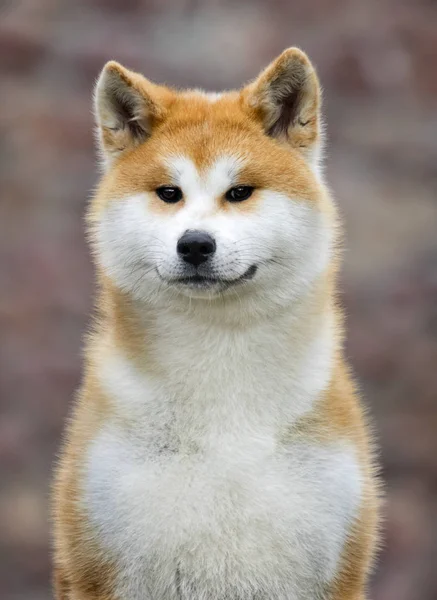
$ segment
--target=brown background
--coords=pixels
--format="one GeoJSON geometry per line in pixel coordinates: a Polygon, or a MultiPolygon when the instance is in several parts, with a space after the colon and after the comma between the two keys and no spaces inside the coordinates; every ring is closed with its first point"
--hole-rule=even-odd
{"type": "Polygon", "coordinates": [[[316,62],[324,87],[329,139],[327,175],[343,212],[347,228],[347,247],[342,282],[343,296],[349,317],[347,349],[374,417],[388,493],[384,545],[373,582],[373,600],[437,600],[437,227],[437,5],[435,0],[260,0],[256,1],[182,0],[0,0],[0,191],[0,597],[5,600],[48,600],[50,567],[47,501],[50,472],[71,396],[79,380],[81,336],[91,308],[93,276],[83,234],[83,209],[96,179],[90,107],[92,84],[104,62],[112,57],[160,82],[217,89],[241,85],[285,47],[300,44],[316,62]]]}

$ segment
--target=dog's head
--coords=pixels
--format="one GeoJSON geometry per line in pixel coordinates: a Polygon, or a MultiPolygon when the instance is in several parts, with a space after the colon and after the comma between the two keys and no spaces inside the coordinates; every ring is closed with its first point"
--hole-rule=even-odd
{"type": "Polygon", "coordinates": [[[113,62],[105,66],[96,86],[95,105],[99,143],[105,171],[90,211],[90,221],[99,265],[116,286],[140,300],[165,303],[186,299],[219,303],[234,298],[240,302],[245,298],[284,301],[303,293],[328,266],[334,218],[332,204],[322,182],[319,163],[321,149],[320,88],[316,74],[306,55],[297,49],[291,48],[282,53],[256,80],[239,91],[211,95],[197,90],[180,92],[159,86],[113,62]]]}

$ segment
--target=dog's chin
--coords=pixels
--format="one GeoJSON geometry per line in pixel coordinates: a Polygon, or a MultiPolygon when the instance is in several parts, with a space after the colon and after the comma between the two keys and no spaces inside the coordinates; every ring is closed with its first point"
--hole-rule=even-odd
{"type": "Polygon", "coordinates": [[[171,287],[176,289],[185,295],[195,298],[205,298],[209,299],[214,296],[220,295],[245,283],[252,280],[255,276],[258,269],[257,265],[252,265],[240,276],[232,278],[218,277],[213,275],[196,273],[173,278],[165,278],[160,275],[161,279],[167,283],[171,287]]]}

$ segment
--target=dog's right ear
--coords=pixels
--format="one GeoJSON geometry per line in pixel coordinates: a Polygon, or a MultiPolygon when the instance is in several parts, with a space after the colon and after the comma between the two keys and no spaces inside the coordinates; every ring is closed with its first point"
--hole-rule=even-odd
{"type": "Polygon", "coordinates": [[[110,61],[104,67],[99,77],[95,88],[94,105],[98,136],[98,146],[106,165],[124,152],[133,148],[147,139],[156,123],[162,120],[165,116],[165,99],[169,92],[166,88],[154,84],[141,75],[127,69],[115,61],[110,61]]]}
{"type": "Polygon", "coordinates": [[[314,68],[306,54],[298,48],[291,47],[287,49],[262,72],[255,81],[248,85],[243,91],[245,102],[252,115],[262,124],[266,134],[295,148],[315,166],[319,160],[323,138],[321,122],[321,91],[319,82],[314,68]]]}

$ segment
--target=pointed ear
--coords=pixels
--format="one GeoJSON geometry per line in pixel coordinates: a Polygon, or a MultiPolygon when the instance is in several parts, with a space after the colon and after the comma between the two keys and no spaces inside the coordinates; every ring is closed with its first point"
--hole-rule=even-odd
{"type": "Polygon", "coordinates": [[[95,89],[94,104],[97,127],[99,148],[107,165],[115,158],[125,151],[131,149],[145,140],[150,134],[155,124],[164,118],[165,114],[164,100],[165,96],[165,89],[152,83],[142,76],[126,68],[114,61],[110,61],[104,67],[98,79],[95,89]]]}
{"type": "Polygon", "coordinates": [[[314,69],[306,54],[297,48],[288,48],[260,74],[258,78],[242,91],[248,108],[257,119],[261,121],[267,135],[283,140],[303,153],[308,160],[316,162],[321,149],[321,124],[320,119],[321,91],[318,79],[314,69]]]}

